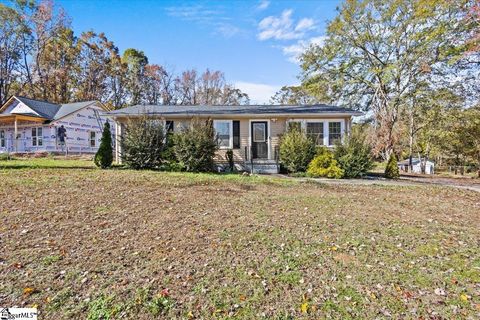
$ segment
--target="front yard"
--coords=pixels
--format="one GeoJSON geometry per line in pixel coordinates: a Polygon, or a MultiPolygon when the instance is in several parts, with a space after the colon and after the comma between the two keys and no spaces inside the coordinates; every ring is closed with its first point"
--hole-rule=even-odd
{"type": "Polygon", "coordinates": [[[314,319],[330,317],[338,319],[406,318],[411,319],[475,319],[480,317],[480,196],[477,192],[446,187],[357,185],[328,185],[268,177],[244,177],[237,175],[221,175],[142,172],[121,169],[97,170],[87,161],[41,160],[0,162],[0,182],[2,199],[0,206],[0,306],[37,305],[41,319],[131,319],[177,318],[182,319],[314,319]]]}

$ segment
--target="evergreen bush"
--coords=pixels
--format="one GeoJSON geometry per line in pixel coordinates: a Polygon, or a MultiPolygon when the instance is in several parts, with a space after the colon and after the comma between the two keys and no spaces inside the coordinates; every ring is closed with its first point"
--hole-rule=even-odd
{"type": "Polygon", "coordinates": [[[213,171],[214,167],[214,161],[215,153],[218,149],[216,134],[211,120],[204,121],[197,119],[193,119],[188,128],[186,128],[180,132],[174,134],[174,145],[173,147],[174,153],[178,161],[182,166],[184,170],[194,172],[206,172],[213,171]]]}
{"type": "Polygon", "coordinates": [[[291,173],[301,172],[305,172],[309,164],[314,157],[316,152],[316,146],[314,141],[308,137],[302,130],[292,127],[282,136],[280,144],[280,164],[291,173]]]}
{"type": "Polygon", "coordinates": [[[163,124],[160,120],[152,118],[148,116],[143,116],[143,117],[132,119],[127,123],[124,136],[122,140],[122,161],[129,167],[136,169],[157,169],[162,165],[163,159],[162,157],[165,145],[165,136],[163,124]]]}
{"type": "Polygon", "coordinates": [[[111,167],[113,160],[112,140],[110,128],[110,125],[108,121],[106,121],[103,130],[100,145],[95,155],[94,160],[95,165],[100,168],[105,169],[111,167]]]}
{"type": "Polygon", "coordinates": [[[397,158],[395,154],[393,152],[390,156],[385,169],[385,178],[390,179],[397,179],[401,176],[400,175],[398,167],[397,158]]]}
{"type": "Polygon", "coordinates": [[[364,139],[361,137],[356,135],[352,135],[344,140],[343,144],[338,144],[335,149],[334,154],[339,166],[344,172],[344,178],[359,178],[365,176],[373,167],[373,161],[371,157],[371,149],[369,145],[365,143],[364,139]]]}

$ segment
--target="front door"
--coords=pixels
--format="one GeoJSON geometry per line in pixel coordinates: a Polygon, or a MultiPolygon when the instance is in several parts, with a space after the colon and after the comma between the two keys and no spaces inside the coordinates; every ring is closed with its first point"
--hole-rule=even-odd
{"type": "Polygon", "coordinates": [[[256,121],[251,123],[251,128],[252,150],[252,155],[253,159],[268,159],[268,123],[265,121],[256,121]]]}

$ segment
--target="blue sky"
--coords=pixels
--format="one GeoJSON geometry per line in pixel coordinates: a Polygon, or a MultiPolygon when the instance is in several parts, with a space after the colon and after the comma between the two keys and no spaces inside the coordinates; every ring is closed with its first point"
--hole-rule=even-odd
{"type": "Polygon", "coordinates": [[[91,29],[104,32],[122,51],[130,47],[143,50],[151,63],[162,64],[179,72],[188,68],[195,68],[200,71],[208,68],[225,72],[227,80],[249,94],[253,103],[267,103],[271,95],[283,85],[297,84],[300,68],[294,57],[301,48],[311,42],[321,42],[327,21],[334,18],[339,1],[334,0],[304,1],[268,1],[264,0],[242,1],[169,1],[141,0],[137,1],[125,0],[56,0],[64,8],[72,19],[73,29],[78,33],[91,29]]]}

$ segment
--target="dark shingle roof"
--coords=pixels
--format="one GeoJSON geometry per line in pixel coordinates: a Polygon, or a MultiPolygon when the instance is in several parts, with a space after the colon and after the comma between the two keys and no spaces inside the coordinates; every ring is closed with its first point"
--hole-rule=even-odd
{"type": "Polygon", "coordinates": [[[49,119],[53,119],[54,115],[57,113],[60,108],[60,105],[51,103],[44,101],[35,100],[19,96],[15,96],[16,99],[20,101],[27,106],[40,115],[41,117],[49,119]]]}
{"type": "Polygon", "coordinates": [[[49,120],[57,120],[67,115],[83,108],[94,103],[95,101],[78,102],[65,104],[58,104],[50,103],[45,101],[35,100],[20,96],[15,96],[16,99],[20,101],[27,106],[40,115],[40,116],[49,120]]]}
{"type": "Polygon", "coordinates": [[[247,105],[225,106],[176,106],[138,105],[117,110],[105,113],[106,115],[117,116],[138,115],[143,114],[169,116],[204,116],[227,115],[284,115],[327,114],[362,115],[362,113],[355,110],[328,105],[322,104],[314,105],[247,105]]]}

